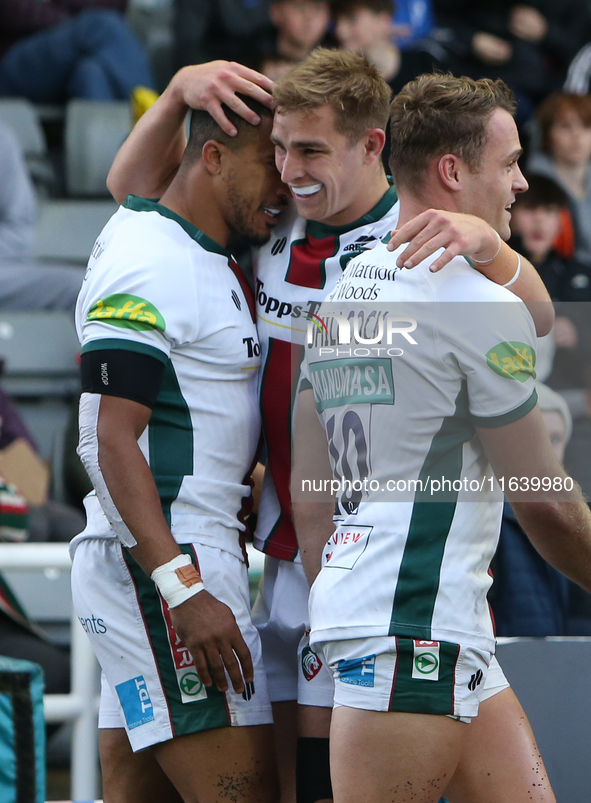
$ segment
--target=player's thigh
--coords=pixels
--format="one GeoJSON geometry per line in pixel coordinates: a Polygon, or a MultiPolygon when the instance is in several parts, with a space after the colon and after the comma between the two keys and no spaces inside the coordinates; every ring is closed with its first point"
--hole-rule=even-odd
{"type": "Polygon", "coordinates": [[[453,774],[468,737],[470,726],[446,716],[365,710],[339,706],[333,711],[330,740],[331,771],[334,799],[334,803],[381,803],[392,800],[398,803],[437,803],[448,780],[453,774]]]}
{"type": "Polygon", "coordinates": [[[445,792],[445,798],[452,803],[499,803],[504,800],[513,803],[555,803],[555,798],[551,788],[545,767],[525,712],[511,689],[506,688],[499,693],[481,702],[478,715],[470,725],[471,737],[466,743],[453,777],[445,792]]]}
{"type": "Polygon", "coordinates": [[[132,751],[124,728],[100,729],[100,752],[104,803],[182,803],[182,799],[158,763],[150,749],[136,753],[132,751]]]}
{"type": "Polygon", "coordinates": [[[272,725],[245,727],[221,728],[183,736],[155,746],[153,750],[159,764],[181,794],[184,803],[217,803],[224,800],[231,800],[237,803],[277,803],[279,796],[272,725]]]}

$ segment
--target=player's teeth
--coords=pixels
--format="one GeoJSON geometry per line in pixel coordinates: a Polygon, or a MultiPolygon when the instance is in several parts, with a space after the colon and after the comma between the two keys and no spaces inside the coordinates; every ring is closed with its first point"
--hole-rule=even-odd
{"type": "Polygon", "coordinates": [[[277,216],[281,214],[281,210],[279,209],[264,207],[264,211],[268,214],[272,216],[277,216]]]}
{"type": "Polygon", "coordinates": [[[318,184],[305,186],[303,187],[296,187],[292,186],[290,187],[294,195],[299,196],[307,196],[312,195],[316,193],[324,186],[320,183],[318,184]]]}

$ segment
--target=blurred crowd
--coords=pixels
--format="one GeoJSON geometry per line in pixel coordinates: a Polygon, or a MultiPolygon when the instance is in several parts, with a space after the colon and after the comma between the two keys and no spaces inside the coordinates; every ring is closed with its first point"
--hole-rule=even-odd
{"type": "MultiPolygon", "coordinates": [[[[73,98],[107,101],[137,99],[149,105],[176,69],[189,64],[221,59],[238,61],[276,79],[320,44],[363,53],[397,93],[415,75],[436,70],[474,77],[502,78],[513,90],[518,100],[517,120],[524,149],[522,162],[531,189],[517,197],[512,209],[513,245],[536,265],[558,310],[555,329],[540,345],[538,379],[545,384],[539,399],[552,438],[569,471],[591,497],[591,322],[587,305],[591,294],[591,0],[535,0],[522,4],[507,0],[283,0],[142,0],[128,5],[127,0],[0,0],[0,99],[22,97],[36,104],[62,105],[73,98]],[[141,6],[167,12],[153,15],[155,29],[133,23],[141,6]],[[154,60],[149,44],[167,41],[167,58],[154,60]],[[164,19],[170,37],[159,36],[164,19]]],[[[11,130],[0,124],[0,311],[54,309],[73,311],[82,273],[60,265],[37,265],[31,257],[36,220],[36,194],[18,142],[11,130]]],[[[507,505],[499,550],[493,567],[497,577],[492,599],[500,635],[591,635],[591,599],[547,566],[531,548],[507,505]]],[[[33,527],[22,519],[18,538],[0,526],[0,538],[41,540],[45,531],[52,540],[68,540],[82,524],[63,510],[58,524],[55,509],[33,527]]],[[[4,509],[26,508],[16,489],[0,486],[0,525],[4,509]]],[[[3,605],[0,588],[0,653],[2,648],[2,613],[13,618],[4,628],[6,637],[22,624],[9,604],[3,605]]]]}

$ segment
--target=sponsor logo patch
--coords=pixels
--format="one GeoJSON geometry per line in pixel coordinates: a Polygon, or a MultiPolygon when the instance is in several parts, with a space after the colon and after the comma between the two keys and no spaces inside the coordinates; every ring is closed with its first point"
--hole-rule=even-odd
{"type": "Polygon", "coordinates": [[[413,640],[413,666],[411,678],[416,679],[423,679],[437,681],[439,678],[440,654],[440,647],[439,642],[419,640],[413,640]]]}
{"type": "Polygon", "coordinates": [[[144,676],[141,675],[117,685],[115,688],[121,704],[129,730],[136,728],[154,720],[153,708],[148,690],[146,684],[144,676]]]}
{"type": "Polygon", "coordinates": [[[536,378],[535,366],[536,360],[535,352],[529,345],[516,341],[499,343],[486,354],[487,363],[493,371],[503,377],[523,383],[531,377],[536,378]]]}
{"type": "Polygon", "coordinates": [[[302,653],[301,661],[302,671],[307,682],[309,682],[314,679],[321,669],[323,664],[318,655],[312,650],[310,646],[306,646],[302,653]]]}
{"type": "Polygon", "coordinates": [[[482,682],[483,678],[483,673],[481,669],[478,669],[476,673],[472,674],[472,675],[468,684],[469,691],[474,691],[477,687],[482,682]]]}
{"type": "Polygon", "coordinates": [[[375,664],[376,658],[374,654],[357,659],[347,660],[342,660],[337,663],[336,670],[336,678],[341,682],[353,685],[365,687],[374,687],[375,664]]]}
{"type": "Polygon", "coordinates": [[[167,628],[167,634],[175,669],[176,676],[182,703],[190,703],[200,700],[207,699],[207,691],[197,673],[192,656],[174,629],[170,616],[170,612],[167,603],[161,598],[162,609],[167,628]]]}
{"type": "Polygon", "coordinates": [[[325,561],[324,565],[333,568],[346,569],[351,570],[365,551],[373,528],[372,526],[356,526],[349,528],[338,528],[328,541],[325,547],[324,554],[325,561]]]}
{"type": "Polygon", "coordinates": [[[387,358],[375,358],[373,359],[343,359],[329,360],[310,364],[310,379],[313,387],[317,410],[321,412],[328,408],[354,404],[394,404],[394,389],[391,360],[387,358]]]}
{"type": "Polygon", "coordinates": [[[166,325],[163,317],[156,307],[143,298],[127,294],[113,294],[103,299],[99,299],[90,309],[87,316],[88,321],[99,320],[123,328],[138,330],[144,330],[155,329],[163,333],[166,325]]]}

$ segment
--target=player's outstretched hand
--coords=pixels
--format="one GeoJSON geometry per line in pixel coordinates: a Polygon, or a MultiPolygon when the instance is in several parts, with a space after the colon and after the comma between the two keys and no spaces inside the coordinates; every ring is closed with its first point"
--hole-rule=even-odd
{"type": "Polygon", "coordinates": [[[226,691],[228,687],[224,666],[230,677],[234,690],[238,693],[243,693],[246,683],[251,683],[254,679],[254,672],[250,652],[243,638],[231,609],[203,589],[197,594],[170,610],[171,620],[177,633],[193,657],[197,673],[205,686],[212,686],[212,680],[221,691],[226,691]]]}
{"type": "Polygon", "coordinates": [[[235,93],[246,95],[270,108],[272,101],[271,94],[274,83],[265,76],[238,63],[219,60],[203,64],[185,67],[176,74],[171,85],[183,103],[190,107],[208,111],[227,135],[234,136],[237,132],[222,110],[222,103],[255,126],[261,120],[235,93]]]}
{"type": "Polygon", "coordinates": [[[480,261],[487,261],[495,256],[499,247],[499,237],[490,225],[480,218],[469,214],[457,213],[434,209],[430,209],[420,214],[392,233],[392,237],[387,246],[388,250],[393,251],[408,242],[407,248],[396,258],[398,267],[413,268],[441,248],[445,249],[431,265],[430,270],[436,273],[458,255],[472,257],[480,261]]]}

